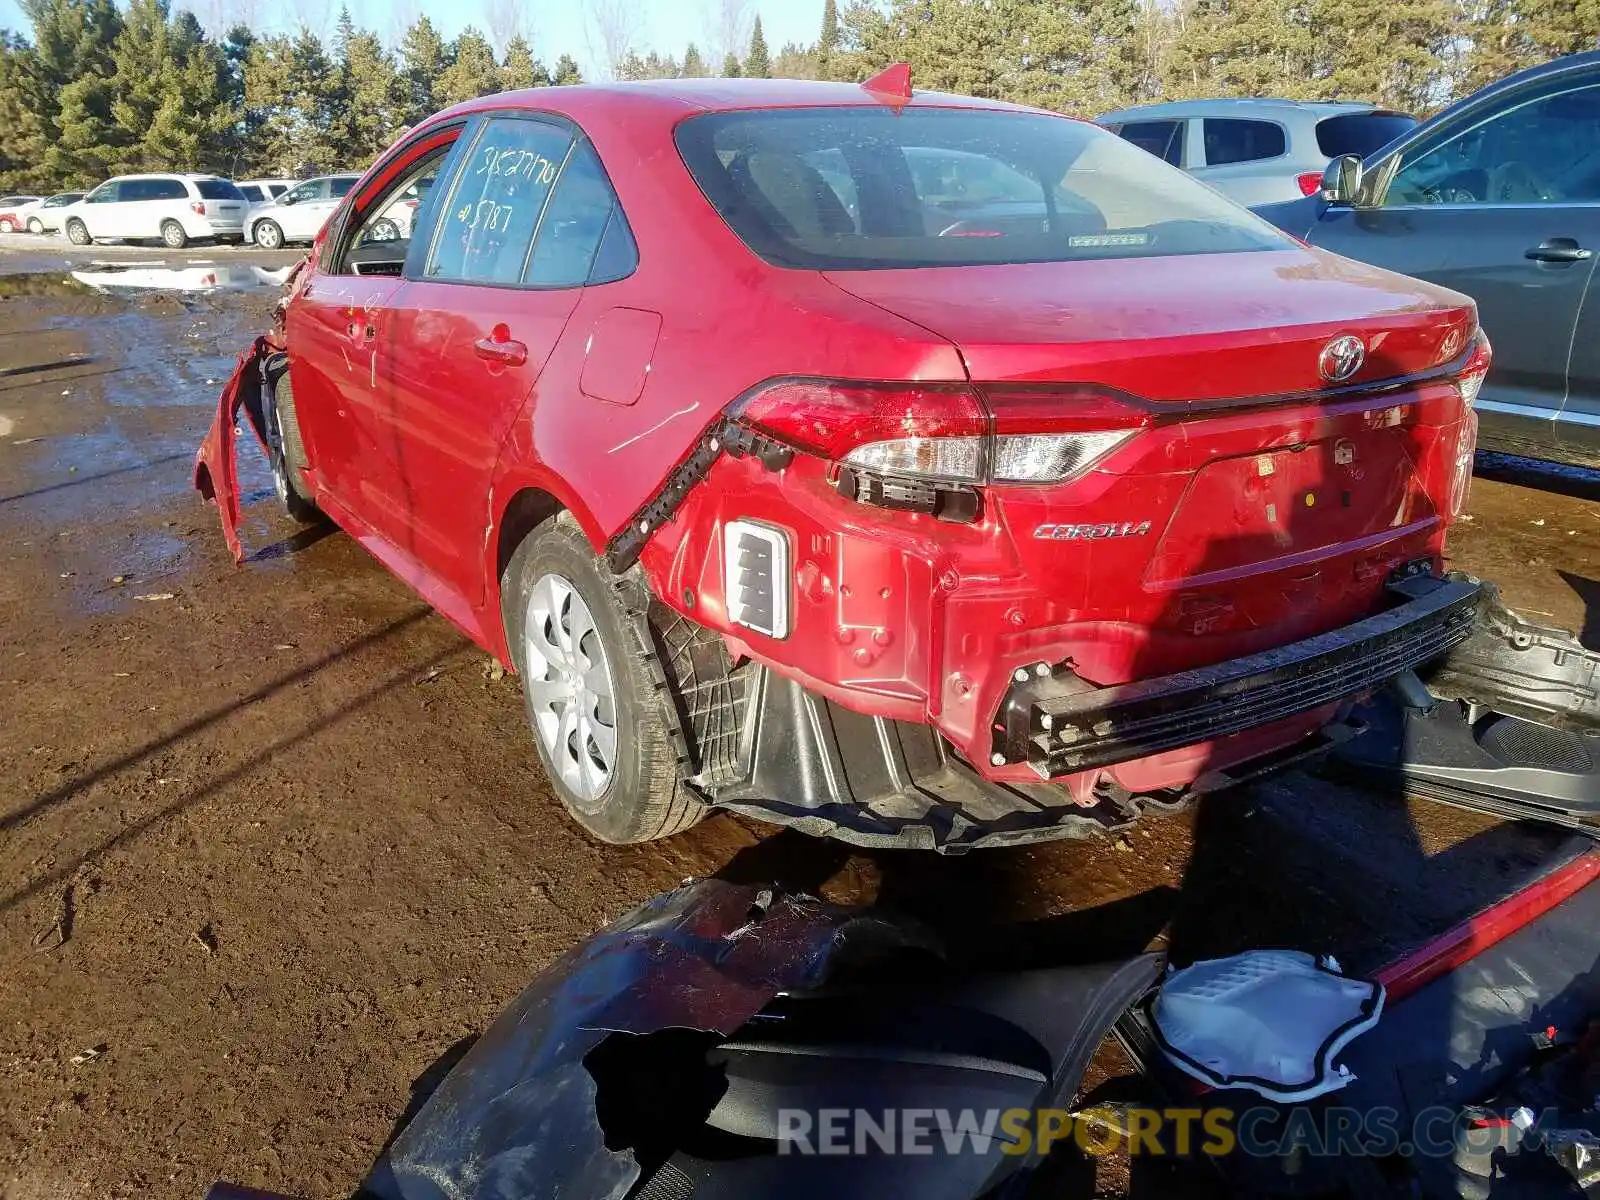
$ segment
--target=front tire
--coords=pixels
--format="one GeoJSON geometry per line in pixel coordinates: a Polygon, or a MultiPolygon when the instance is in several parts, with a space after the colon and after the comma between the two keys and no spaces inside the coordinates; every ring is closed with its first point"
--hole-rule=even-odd
{"type": "Polygon", "coordinates": [[[160,230],[162,243],[170,249],[182,249],[189,243],[188,235],[180,223],[174,220],[169,220],[162,223],[160,230]]]}
{"type": "Polygon", "coordinates": [[[324,518],[322,512],[304,490],[301,472],[306,462],[293,403],[293,392],[286,369],[273,386],[271,400],[265,407],[269,465],[273,476],[275,493],[286,513],[296,522],[307,525],[316,524],[324,518]]]}
{"type": "Polygon", "coordinates": [[[574,521],[565,513],[539,527],[516,549],[502,580],[502,610],[509,646],[519,675],[538,751],[554,791],[577,822],[600,840],[615,844],[650,841],[681,832],[702,819],[708,811],[682,780],[668,724],[669,702],[653,649],[640,639],[635,619],[574,521]]]}
{"type": "Polygon", "coordinates": [[[263,249],[274,250],[281,248],[284,242],[284,237],[280,225],[269,219],[259,221],[254,228],[253,235],[255,243],[263,249]]]}
{"type": "Polygon", "coordinates": [[[42,222],[38,217],[31,217],[28,222],[27,226],[28,232],[36,236],[41,235],[45,232],[42,222]]]}
{"type": "Polygon", "coordinates": [[[74,246],[85,246],[91,244],[92,238],[81,220],[74,219],[67,221],[66,230],[67,238],[74,246]]]}

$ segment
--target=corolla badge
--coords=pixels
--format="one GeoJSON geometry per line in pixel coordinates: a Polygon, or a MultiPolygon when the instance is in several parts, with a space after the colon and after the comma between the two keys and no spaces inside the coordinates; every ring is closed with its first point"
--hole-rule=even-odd
{"type": "Polygon", "coordinates": [[[1343,335],[1328,342],[1321,351],[1318,365],[1320,373],[1325,380],[1332,383],[1341,383],[1350,379],[1360,368],[1364,362],[1366,349],[1361,339],[1353,335],[1343,335]]]}

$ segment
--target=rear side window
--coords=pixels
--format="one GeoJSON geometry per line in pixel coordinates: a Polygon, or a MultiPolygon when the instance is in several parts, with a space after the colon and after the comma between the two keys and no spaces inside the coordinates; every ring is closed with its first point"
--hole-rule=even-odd
{"type": "Polygon", "coordinates": [[[244,198],[238,188],[230,181],[214,178],[193,181],[202,199],[213,200],[240,200],[244,198]]]}
{"type": "Polygon", "coordinates": [[[1350,114],[1326,118],[1317,123],[1316,134],[1319,152],[1330,158],[1353,153],[1364,158],[1414,128],[1417,123],[1415,118],[1401,114],[1372,112],[1350,114]]]}
{"type": "Polygon", "coordinates": [[[354,177],[343,177],[330,180],[330,190],[332,198],[342,198],[348,194],[358,180],[354,177]]]}
{"type": "Polygon", "coordinates": [[[241,185],[239,189],[245,199],[251,202],[260,202],[265,199],[264,190],[260,185],[241,185]]]}
{"type": "Polygon", "coordinates": [[[686,165],[714,208],[751,250],[774,265],[808,269],[859,269],[1137,257],[1282,248],[1290,243],[1273,229],[1188,176],[1088,122],[1025,112],[931,108],[850,107],[722,112],[689,118],[674,135],[686,165]]]}
{"type": "Polygon", "coordinates": [[[427,278],[502,284],[520,283],[536,231],[574,139],[567,127],[534,120],[500,118],[487,121],[464,166],[457,174],[449,201],[440,209],[439,226],[424,273],[427,278]]]}
{"type": "Polygon", "coordinates": [[[1123,124],[1118,131],[1119,136],[1174,166],[1182,166],[1185,123],[1180,120],[1162,121],[1137,121],[1123,124]]]}
{"type": "Polygon", "coordinates": [[[1287,143],[1284,128],[1273,122],[1255,120],[1207,118],[1203,120],[1203,138],[1207,165],[1216,166],[1276,158],[1286,153],[1287,143]]]}
{"type": "Polygon", "coordinates": [[[584,140],[574,146],[556,183],[553,194],[537,230],[532,253],[523,275],[523,282],[544,287],[580,286],[590,281],[613,281],[633,271],[625,246],[631,244],[618,201],[594,149],[584,140]],[[626,245],[613,245],[605,263],[596,263],[599,250],[612,221],[623,227],[613,240],[626,237],[626,245]]]}
{"type": "Polygon", "coordinates": [[[177,179],[157,179],[146,181],[148,190],[147,199],[169,200],[174,199],[187,199],[189,194],[183,182],[177,179]]]}

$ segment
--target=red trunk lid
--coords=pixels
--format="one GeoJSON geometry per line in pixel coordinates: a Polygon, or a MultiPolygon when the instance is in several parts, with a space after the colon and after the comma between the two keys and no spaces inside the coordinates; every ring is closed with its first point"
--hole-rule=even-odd
{"type": "Polygon", "coordinates": [[[1275,251],[932,269],[831,272],[827,278],[843,289],[949,339],[960,348],[972,379],[980,381],[1097,383],[1156,401],[1268,398],[1326,388],[1318,369],[1319,355],[1330,339],[1347,332],[1363,336],[1367,361],[1349,383],[1373,382],[1424,371],[1461,354],[1476,317],[1470,298],[1312,248],[1275,251]]]}

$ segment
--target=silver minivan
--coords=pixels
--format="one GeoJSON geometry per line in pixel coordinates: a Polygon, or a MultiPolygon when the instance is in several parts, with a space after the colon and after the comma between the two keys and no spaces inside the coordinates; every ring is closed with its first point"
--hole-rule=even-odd
{"type": "Polygon", "coordinates": [[[1277,99],[1216,99],[1169,102],[1126,109],[1102,115],[1098,123],[1176,166],[1181,167],[1236,202],[1248,206],[1297,199],[1317,192],[1326,163],[1342,154],[1368,155],[1416,126],[1415,117],[1363,103],[1307,102],[1277,99]]]}

